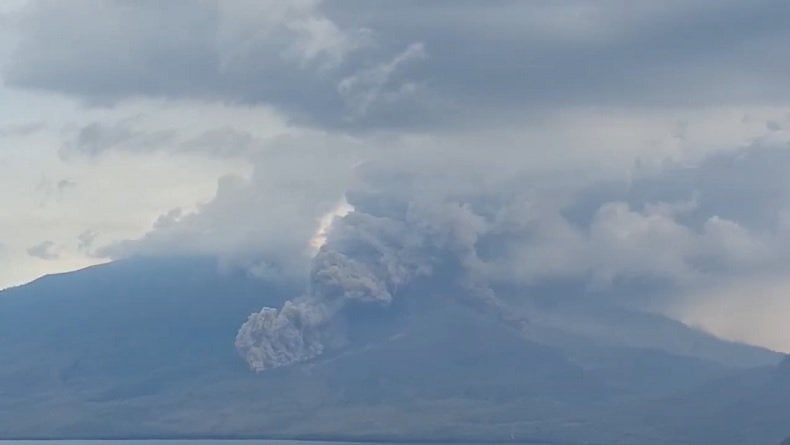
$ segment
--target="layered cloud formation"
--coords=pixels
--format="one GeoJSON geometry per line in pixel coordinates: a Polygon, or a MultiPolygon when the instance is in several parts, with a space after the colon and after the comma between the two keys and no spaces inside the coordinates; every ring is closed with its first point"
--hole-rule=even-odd
{"type": "MultiPolygon", "coordinates": [[[[344,308],[349,305],[389,306],[394,300],[410,294],[401,290],[438,272],[446,288],[420,287],[420,298],[439,298],[442,292],[506,319],[513,310],[496,295],[503,289],[520,289],[518,297],[525,300],[551,293],[558,299],[588,295],[638,307],[672,311],[686,292],[784,264],[790,259],[784,252],[790,233],[772,203],[717,201],[717,191],[699,181],[714,183],[731,180],[730,171],[735,165],[744,172],[755,168],[763,174],[740,184],[728,183],[730,197],[756,189],[769,189],[784,176],[778,168],[774,176],[763,162],[776,163],[786,156],[784,150],[755,148],[710,158],[695,166],[666,166],[663,171],[624,183],[600,183],[567,193],[535,189],[527,176],[495,181],[491,178],[462,185],[443,174],[420,175],[367,164],[356,172],[362,178],[346,193],[353,210],[346,216],[334,218],[326,243],[312,260],[307,294],[285,304],[282,309],[266,308],[250,317],[238,333],[236,346],[255,371],[315,358],[333,345],[343,344],[344,308]],[[758,212],[771,212],[764,217],[748,220],[758,212]],[[751,206],[750,211],[741,214],[740,205],[751,206]]],[[[506,321],[521,322],[515,315],[506,321]]]]}
{"type": "Polygon", "coordinates": [[[673,1],[653,4],[618,1],[523,2],[500,0],[486,6],[475,2],[438,1],[426,6],[423,2],[350,1],[237,1],[111,2],[72,1],[68,2],[33,1],[19,26],[18,45],[4,71],[4,79],[12,85],[61,92],[104,103],[142,95],[273,104],[295,118],[325,126],[385,127],[455,121],[462,117],[505,116],[515,111],[535,113],[558,107],[581,106],[693,107],[702,105],[785,104],[787,19],[790,7],[781,1],[673,1]]]}
{"type": "MultiPolygon", "coordinates": [[[[42,274],[135,255],[214,255],[265,280],[283,280],[306,289],[286,306],[255,314],[240,332],[238,346],[256,369],[312,358],[343,340],[342,321],[347,305],[392,306],[414,280],[430,279],[441,269],[460,290],[454,296],[474,299],[495,312],[503,289],[521,288],[523,294],[568,292],[624,301],[708,327],[724,335],[790,349],[773,314],[790,309],[780,296],[787,270],[790,118],[786,53],[790,7],[785,2],[673,1],[654,4],[614,1],[587,2],[343,1],[250,2],[246,1],[101,2],[11,1],[0,5],[0,62],[4,87],[0,88],[0,154],[8,173],[0,176],[0,195],[11,211],[0,222],[0,286],[16,284],[42,274]],[[737,318],[709,308],[724,285],[758,289],[763,279],[771,283],[771,303],[756,305],[751,319],[771,325],[753,339],[737,318]],[[327,224],[345,196],[354,211],[327,224]]],[[[751,296],[724,296],[748,307],[751,296]]]]}

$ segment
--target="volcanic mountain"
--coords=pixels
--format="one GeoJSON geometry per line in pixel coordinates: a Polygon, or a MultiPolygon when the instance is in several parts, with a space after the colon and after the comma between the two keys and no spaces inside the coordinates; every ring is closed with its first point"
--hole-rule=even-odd
{"type": "Polygon", "coordinates": [[[662,316],[572,297],[562,300],[502,298],[498,306],[464,294],[469,289],[444,286],[441,274],[399,289],[387,305],[353,301],[333,309],[337,325],[323,337],[323,352],[254,373],[235,346],[240,327],[263,306],[281,307],[301,291],[296,288],[268,283],[238,270],[219,268],[213,258],[137,258],[42,278],[27,285],[0,292],[0,435],[4,438],[175,437],[270,437],[416,440],[510,440],[567,443],[702,443],[711,438],[734,445],[747,434],[759,443],[778,443],[786,433],[790,376],[778,353],[720,340],[662,316]]]}

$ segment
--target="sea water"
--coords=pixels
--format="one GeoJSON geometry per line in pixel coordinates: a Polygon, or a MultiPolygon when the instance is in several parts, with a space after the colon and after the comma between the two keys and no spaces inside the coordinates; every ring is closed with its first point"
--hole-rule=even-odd
{"type": "MultiPolygon", "coordinates": [[[[436,442],[423,443],[419,442],[353,442],[319,441],[269,440],[257,440],[253,439],[235,440],[211,439],[170,439],[166,440],[152,439],[150,440],[0,440],[0,445],[80,445],[84,444],[91,445],[190,445],[194,444],[201,445],[457,445],[457,443],[449,442],[440,443],[436,442]]],[[[518,445],[550,445],[550,444],[530,442],[523,442],[518,445]]],[[[473,443],[469,442],[463,442],[463,445],[492,445],[484,442],[473,443]]],[[[507,442],[511,444],[516,442],[507,442]]]]}

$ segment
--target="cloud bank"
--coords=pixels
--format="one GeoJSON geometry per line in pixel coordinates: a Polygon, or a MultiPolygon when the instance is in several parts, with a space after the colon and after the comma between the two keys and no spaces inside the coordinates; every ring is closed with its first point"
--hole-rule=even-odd
{"type": "Polygon", "coordinates": [[[759,203],[749,198],[752,188],[769,189],[784,176],[778,168],[772,176],[762,163],[789,165],[784,148],[751,148],[708,158],[696,166],[667,166],[661,173],[633,179],[629,184],[603,183],[585,187],[565,196],[557,191],[530,189],[528,177],[515,177],[500,181],[487,180],[459,186],[465,178],[444,177],[435,171],[428,175],[411,174],[386,166],[367,165],[358,169],[359,180],[345,195],[354,210],[333,222],[326,242],[312,261],[307,294],[288,302],[282,309],[266,308],[250,317],[237,334],[236,347],[255,371],[312,359],[342,342],[343,310],[348,305],[387,306],[411,293],[402,291],[418,280],[440,273],[447,287],[444,291],[426,286],[422,298],[437,298],[445,291],[461,301],[504,318],[514,310],[497,295],[504,289],[520,289],[521,300],[539,297],[558,282],[563,290],[556,298],[588,296],[639,308],[672,312],[685,300],[676,298],[690,290],[707,288],[738,276],[747,278],[769,267],[786,267],[789,259],[784,250],[789,234],[783,218],[784,211],[772,202],[759,203]],[[729,202],[719,202],[717,193],[722,181],[733,180],[730,174],[733,167],[751,178],[727,183],[729,202]],[[773,211],[769,218],[747,219],[761,211],[773,211]],[[691,182],[684,184],[678,178],[682,172],[691,182]],[[744,194],[743,203],[732,198],[744,194]]]}
{"type": "Polygon", "coordinates": [[[517,110],[535,115],[562,107],[695,107],[787,104],[786,45],[790,5],[772,0],[748,2],[694,0],[643,4],[619,1],[550,3],[497,0],[483,7],[475,2],[438,1],[426,6],[423,2],[353,1],[349,2],[305,0],[289,2],[214,1],[134,2],[63,2],[43,0],[31,2],[20,21],[18,44],[2,75],[10,85],[61,92],[104,104],[139,96],[217,100],[274,105],[294,119],[327,127],[389,128],[504,116],[517,110]]]}
{"type": "MultiPolygon", "coordinates": [[[[17,283],[49,271],[137,255],[217,255],[226,267],[239,267],[265,280],[284,280],[305,287],[286,307],[256,313],[240,332],[239,349],[259,369],[317,357],[344,341],[344,316],[357,305],[386,308],[397,305],[415,282],[434,279],[453,283],[446,293],[498,314],[506,312],[503,296],[518,288],[525,299],[538,292],[577,294],[670,313],[690,323],[705,323],[704,310],[686,303],[719,292],[724,281],[749,282],[786,273],[790,109],[786,54],[790,8],[784,1],[671,1],[654,4],[619,1],[517,2],[317,1],[272,2],[230,1],[31,1],[0,6],[0,51],[3,85],[0,89],[0,154],[8,173],[0,176],[0,196],[14,211],[0,221],[0,232],[21,235],[2,239],[3,283],[17,283]],[[337,211],[344,198],[354,210],[337,211]],[[39,245],[49,239],[58,250],[39,245]]],[[[743,330],[721,328],[717,331],[743,337],[743,330]]]]}

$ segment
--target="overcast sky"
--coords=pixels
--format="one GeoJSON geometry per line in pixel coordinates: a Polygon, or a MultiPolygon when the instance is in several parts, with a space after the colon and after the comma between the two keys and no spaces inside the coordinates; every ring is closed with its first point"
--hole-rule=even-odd
{"type": "Polygon", "coordinates": [[[418,227],[468,240],[465,262],[473,274],[493,283],[529,286],[562,280],[582,283],[582,292],[622,296],[625,291],[663,297],[645,304],[721,335],[790,351],[790,297],[790,160],[790,3],[784,1],[674,0],[650,2],[619,0],[583,1],[208,1],[10,1],[0,2],[0,203],[0,288],[20,284],[36,277],[134,255],[218,255],[224,263],[269,278],[300,279],[333,213],[344,214],[355,204],[366,208],[408,205],[418,227]]]}

